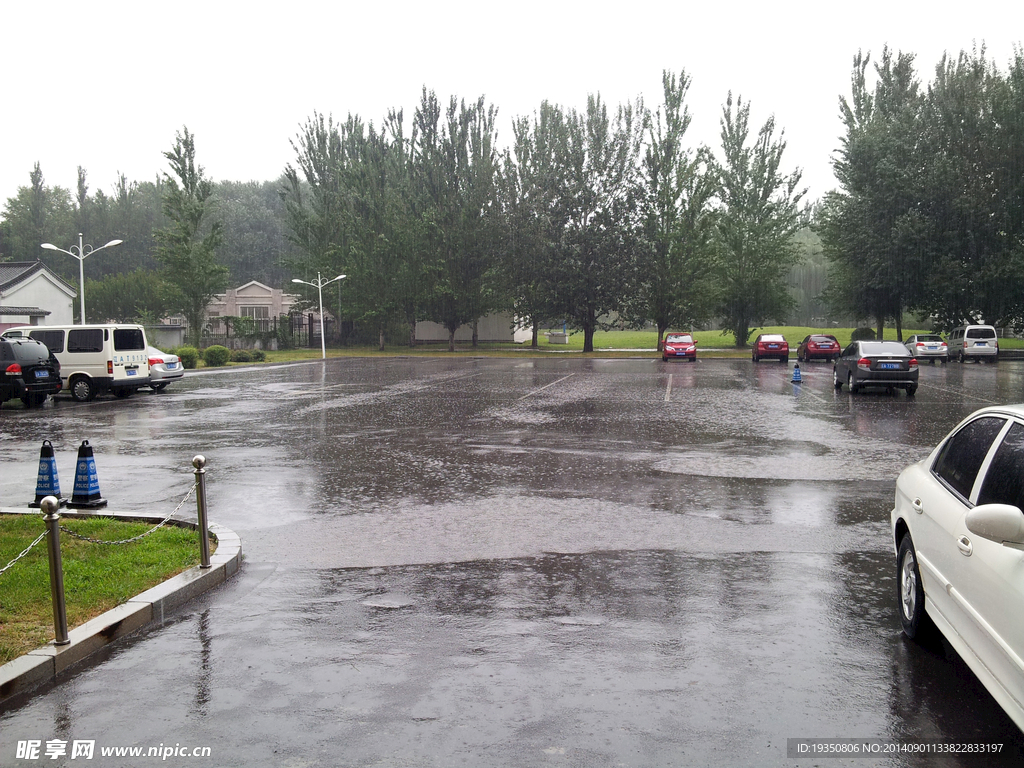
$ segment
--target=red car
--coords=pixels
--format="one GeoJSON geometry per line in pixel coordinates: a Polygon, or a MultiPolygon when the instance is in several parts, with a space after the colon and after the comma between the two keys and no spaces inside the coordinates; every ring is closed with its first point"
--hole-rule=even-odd
{"type": "Polygon", "coordinates": [[[789,348],[788,343],[782,335],[778,334],[762,334],[757,336],[752,347],[752,361],[756,363],[763,359],[768,358],[778,359],[781,363],[788,363],[789,355],[789,348]]]}
{"type": "Polygon", "coordinates": [[[666,361],[671,357],[681,358],[696,361],[696,343],[691,334],[687,333],[668,333],[663,343],[663,350],[662,359],[666,361]]]}
{"type": "Polygon", "coordinates": [[[841,356],[841,348],[835,336],[824,334],[813,334],[808,336],[799,344],[796,357],[799,362],[809,361],[814,359],[835,360],[841,356]]]}

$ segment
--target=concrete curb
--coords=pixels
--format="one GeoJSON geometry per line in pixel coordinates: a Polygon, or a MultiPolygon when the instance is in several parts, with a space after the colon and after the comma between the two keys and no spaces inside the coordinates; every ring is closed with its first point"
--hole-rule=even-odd
{"type": "MultiPolygon", "coordinates": [[[[58,647],[51,643],[0,666],[0,706],[7,700],[57,678],[70,667],[119,638],[129,634],[155,621],[162,623],[167,612],[225,581],[238,571],[241,560],[241,541],[237,534],[222,525],[211,523],[208,530],[217,538],[217,549],[211,556],[211,566],[205,569],[195,566],[142,593],[109,611],[69,631],[70,644],[58,647]]],[[[61,517],[112,517],[124,520],[158,523],[164,516],[148,513],[125,513],[104,511],[62,510],[61,517]]],[[[19,508],[0,508],[0,514],[19,514],[40,516],[39,510],[19,508]]],[[[196,522],[171,518],[169,524],[197,529],[196,522]]]]}

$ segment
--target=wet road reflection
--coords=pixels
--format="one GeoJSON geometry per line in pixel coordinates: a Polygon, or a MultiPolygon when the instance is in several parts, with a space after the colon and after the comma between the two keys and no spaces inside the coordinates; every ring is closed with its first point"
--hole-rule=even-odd
{"type": "MultiPolygon", "coordinates": [[[[893,605],[894,567],[887,525],[895,477],[977,406],[1020,400],[1024,365],[923,367],[917,398],[833,391],[830,366],[802,365],[803,384],[793,385],[786,366],[704,359],[693,365],[647,360],[390,360],[346,360],[194,376],[158,395],[0,413],[0,505],[21,506],[32,495],[39,441],[53,440],[62,472],[81,438],[94,444],[104,494],[117,509],[172,506],[188,488],[191,455],[207,455],[212,517],[241,533],[247,562],[237,579],[107,653],[103,660],[0,716],[0,759],[22,738],[96,738],[106,744],[210,743],[224,765],[783,765],[787,738],[850,737],[1004,742],[1006,751],[985,764],[1019,764],[1022,735],[947,647],[922,648],[903,639],[893,605]]],[[[935,759],[906,756],[877,765],[936,765],[935,759]]],[[[977,765],[977,758],[949,758],[942,765],[977,765]]]]}

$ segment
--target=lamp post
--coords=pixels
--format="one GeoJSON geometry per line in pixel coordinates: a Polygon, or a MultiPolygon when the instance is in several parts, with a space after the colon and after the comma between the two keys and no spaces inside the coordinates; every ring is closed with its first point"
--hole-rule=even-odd
{"type": "Polygon", "coordinates": [[[322,288],[332,282],[343,279],[347,276],[343,274],[329,279],[322,279],[319,270],[318,275],[316,280],[311,282],[298,279],[292,279],[292,283],[300,283],[318,288],[321,339],[322,355],[322,359],[326,359],[325,341],[324,334],[324,317],[322,293],[322,288]]]}
{"type": "Polygon", "coordinates": [[[84,271],[84,259],[89,255],[109,247],[121,244],[123,241],[119,239],[112,240],[99,248],[93,248],[89,245],[83,245],[83,235],[79,232],[79,244],[70,246],[69,250],[59,248],[49,243],[40,244],[42,249],[58,251],[74,257],[79,260],[80,268],[80,317],[79,324],[85,324],[84,271]]]}

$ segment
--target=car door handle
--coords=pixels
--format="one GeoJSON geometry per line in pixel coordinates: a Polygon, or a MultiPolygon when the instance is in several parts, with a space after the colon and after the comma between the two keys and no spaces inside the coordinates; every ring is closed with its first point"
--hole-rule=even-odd
{"type": "Polygon", "coordinates": [[[914,498],[911,503],[914,510],[918,513],[923,513],[923,501],[919,498],[914,498]]]}
{"type": "Polygon", "coordinates": [[[957,545],[961,553],[966,556],[971,556],[973,550],[973,546],[969,538],[965,536],[960,536],[957,540],[957,545]]]}

